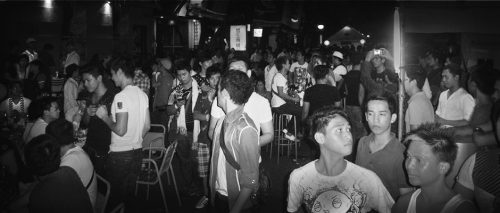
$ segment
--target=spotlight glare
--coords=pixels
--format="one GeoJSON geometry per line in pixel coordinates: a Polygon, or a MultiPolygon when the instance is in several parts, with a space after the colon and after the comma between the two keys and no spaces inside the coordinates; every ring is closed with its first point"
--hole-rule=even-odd
{"type": "Polygon", "coordinates": [[[329,46],[330,44],[329,40],[325,40],[324,43],[325,46],[329,46]]]}
{"type": "Polygon", "coordinates": [[[317,24],[317,28],[320,30],[323,30],[324,29],[324,25],[323,24],[319,24],[318,26],[317,24]]]}

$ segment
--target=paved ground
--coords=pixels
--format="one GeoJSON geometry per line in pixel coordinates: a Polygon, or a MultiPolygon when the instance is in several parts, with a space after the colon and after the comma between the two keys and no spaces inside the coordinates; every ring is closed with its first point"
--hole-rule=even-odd
{"type": "MultiPolygon", "coordinates": [[[[287,193],[288,177],[292,170],[309,162],[312,158],[306,158],[310,153],[307,145],[303,144],[299,149],[299,158],[297,164],[292,156],[281,156],[279,164],[277,163],[276,150],[272,150],[274,155],[270,160],[266,147],[262,148],[261,156],[263,157],[262,162],[266,170],[270,173],[272,186],[272,194],[270,200],[265,204],[261,210],[261,212],[286,212],[286,199],[287,193]]],[[[188,213],[192,212],[197,213],[202,213],[209,212],[208,208],[202,209],[196,209],[195,206],[199,198],[200,197],[193,196],[181,195],[182,206],[178,205],[173,186],[170,185],[166,187],[167,205],[170,212],[188,213]]],[[[142,186],[139,190],[139,194],[137,198],[137,202],[133,212],[165,212],[162,202],[160,191],[158,186],[154,186],[150,192],[150,199],[146,201],[146,187],[142,186]]],[[[177,158],[174,158],[173,164],[179,186],[183,181],[179,179],[181,166],[178,163],[177,158]]],[[[164,185],[168,184],[164,175],[164,185]]]]}

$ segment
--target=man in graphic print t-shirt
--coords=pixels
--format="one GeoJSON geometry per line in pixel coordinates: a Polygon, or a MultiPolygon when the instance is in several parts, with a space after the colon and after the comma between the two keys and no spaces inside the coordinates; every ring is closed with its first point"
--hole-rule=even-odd
{"type": "Polygon", "coordinates": [[[321,152],[320,158],[294,170],[290,176],[287,212],[300,212],[300,208],[303,203],[308,212],[328,212],[332,213],[341,212],[367,212],[375,210],[381,213],[389,212],[394,202],[391,196],[377,175],[373,172],[344,160],[344,156],[349,155],[352,151],[352,136],[350,130],[350,126],[348,122],[347,115],[340,109],[331,107],[328,107],[317,110],[311,117],[312,124],[312,136],[319,145],[321,152]]]}

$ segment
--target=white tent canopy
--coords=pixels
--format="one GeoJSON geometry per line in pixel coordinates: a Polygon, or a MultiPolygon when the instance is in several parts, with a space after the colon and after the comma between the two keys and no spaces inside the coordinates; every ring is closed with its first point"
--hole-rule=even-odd
{"type": "Polygon", "coordinates": [[[358,42],[358,44],[361,39],[366,39],[366,37],[365,35],[354,28],[349,26],[346,26],[334,34],[330,36],[327,40],[328,40],[331,42],[358,42]]]}

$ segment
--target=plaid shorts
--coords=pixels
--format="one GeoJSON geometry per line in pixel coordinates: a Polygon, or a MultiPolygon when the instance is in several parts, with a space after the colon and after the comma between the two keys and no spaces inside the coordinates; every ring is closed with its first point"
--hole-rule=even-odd
{"type": "Polygon", "coordinates": [[[199,143],[198,142],[197,154],[198,168],[199,176],[203,178],[203,177],[207,177],[208,173],[209,163],[210,154],[209,153],[209,148],[207,144],[199,143]]]}

